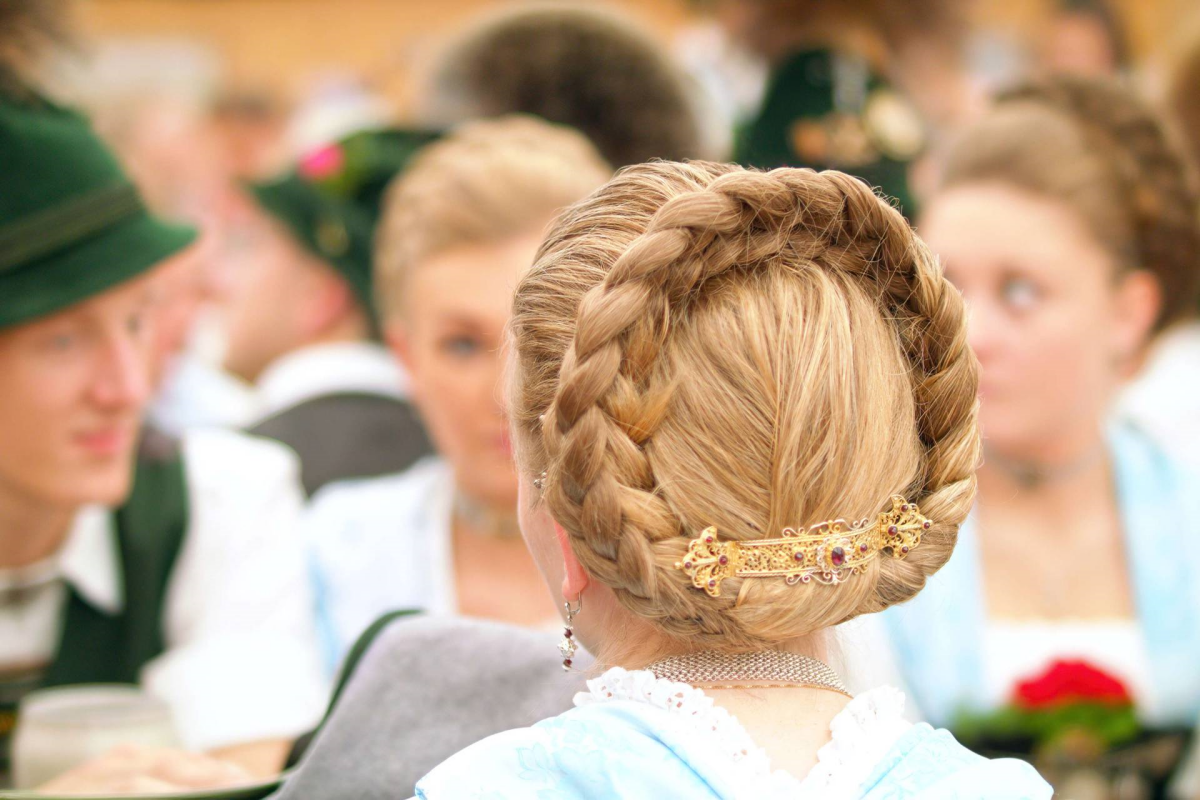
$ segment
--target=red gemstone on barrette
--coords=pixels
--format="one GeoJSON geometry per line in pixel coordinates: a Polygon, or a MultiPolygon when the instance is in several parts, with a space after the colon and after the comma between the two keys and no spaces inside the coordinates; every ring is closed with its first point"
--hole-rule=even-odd
{"type": "Polygon", "coordinates": [[[685,561],[683,565],[685,569],[691,569],[693,565],[691,561],[685,561]]]}
{"type": "Polygon", "coordinates": [[[710,535],[711,536],[707,536],[705,540],[706,542],[711,544],[714,540],[712,536],[710,535]]]}
{"type": "Polygon", "coordinates": [[[726,555],[721,555],[718,560],[719,565],[725,565],[728,563],[728,559],[726,555]]]}
{"type": "Polygon", "coordinates": [[[931,521],[926,521],[922,524],[924,529],[928,529],[931,527],[932,523],[931,521]]]}
{"type": "Polygon", "coordinates": [[[831,563],[835,566],[839,566],[843,564],[845,559],[844,549],[840,547],[834,547],[831,552],[831,563]]]}
{"type": "Polygon", "coordinates": [[[910,506],[907,504],[903,504],[901,507],[901,511],[906,512],[909,510],[910,506]]]}
{"type": "Polygon", "coordinates": [[[901,551],[903,553],[907,554],[909,551],[909,547],[907,546],[902,546],[901,551]]]}
{"type": "Polygon", "coordinates": [[[709,587],[714,587],[716,586],[716,582],[715,580],[711,580],[707,583],[709,587]]]}
{"type": "Polygon", "coordinates": [[[888,529],[888,534],[894,536],[898,534],[898,529],[896,525],[891,525],[888,529]]]}
{"type": "Polygon", "coordinates": [[[859,548],[860,552],[864,553],[868,552],[869,546],[865,543],[861,544],[859,548]]]}
{"type": "Polygon", "coordinates": [[[794,556],[795,560],[799,562],[804,560],[804,556],[802,552],[797,552],[794,556]]]}

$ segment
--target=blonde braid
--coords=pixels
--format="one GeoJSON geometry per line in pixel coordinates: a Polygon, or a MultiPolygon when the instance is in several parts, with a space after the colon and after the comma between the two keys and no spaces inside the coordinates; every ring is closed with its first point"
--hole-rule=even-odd
{"type": "MultiPolygon", "coordinates": [[[[589,573],[613,589],[626,606],[673,635],[711,646],[744,649],[799,635],[908,598],[949,558],[958,526],[972,502],[979,443],[976,425],[976,364],[966,342],[962,302],[902,217],[859,181],[841,173],[781,168],[767,173],[695,161],[687,165],[663,163],[632,167],[559,220],[517,295],[514,319],[520,387],[514,409],[519,427],[541,431],[547,479],[546,498],[553,515],[573,537],[575,551],[589,573]],[[676,389],[692,376],[669,373],[662,363],[680,327],[690,326],[709,288],[730,276],[796,271],[827,291],[864,295],[906,363],[912,431],[886,434],[889,440],[920,442],[900,487],[865,487],[880,505],[895,488],[904,489],[937,524],[905,561],[878,560],[868,573],[839,587],[788,587],[781,597],[817,609],[781,626],[745,592],[714,599],[696,591],[672,565],[698,531],[681,520],[679,498],[659,480],[666,456],[657,450],[655,435],[677,409],[676,389]],[[579,296],[574,320],[552,320],[553,292],[579,296]],[[566,275],[588,273],[572,283],[566,275]]],[[[743,539],[771,535],[765,515],[752,508],[740,515],[745,529],[722,534],[743,539]]],[[[764,391],[762,417],[791,413],[775,387],[764,391]]],[[[777,586],[762,595],[779,599],[777,586]]]]}

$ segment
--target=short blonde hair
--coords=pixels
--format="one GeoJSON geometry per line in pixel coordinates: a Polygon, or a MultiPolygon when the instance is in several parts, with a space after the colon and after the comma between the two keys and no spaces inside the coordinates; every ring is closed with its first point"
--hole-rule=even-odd
{"type": "Polygon", "coordinates": [[[728,165],[694,162],[632,166],[559,218],[516,292],[512,326],[515,359],[510,404],[521,470],[532,476],[545,471],[544,499],[590,576],[612,589],[626,607],[687,647],[757,649],[796,639],[912,597],[948,558],[974,496],[980,441],[977,426],[977,363],[967,343],[963,300],[904,219],[860,181],[841,173],[793,169],[759,172],[728,165]],[[715,525],[725,539],[754,540],[833,518],[874,518],[895,493],[917,502],[934,524],[905,559],[877,558],[840,585],[788,584],[781,578],[727,578],[720,598],[697,591],[677,565],[700,530],[715,525]]]}
{"type": "Polygon", "coordinates": [[[378,233],[375,261],[376,294],[384,320],[402,312],[407,274],[415,264],[455,247],[496,241],[536,231],[560,210],[584,197],[610,177],[611,171],[584,136],[564,127],[552,125],[531,117],[513,116],[466,124],[422,151],[388,189],[378,233]]]}

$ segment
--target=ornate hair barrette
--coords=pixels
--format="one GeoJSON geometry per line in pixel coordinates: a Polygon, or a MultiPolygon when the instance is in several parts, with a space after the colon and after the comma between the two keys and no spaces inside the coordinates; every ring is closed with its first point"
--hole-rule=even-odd
{"type": "Polygon", "coordinates": [[[917,505],[898,495],[891,497],[891,509],[880,514],[874,522],[867,518],[850,524],[841,519],[823,522],[801,530],[786,527],[781,538],[740,541],[721,541],[715,527],[709,527],[690,543],[687,553],[675,566],[690,577],[694,586],[713,597],[720,597],[720,583],[729,577],[784,577],[788,584],[816,582],[833,586],[860,572],[862,566],[883,552],[894,558],[904,558],[910,550],[920,544],[921,534],[932,526],[932,521],[921,515],[917,505]]]}

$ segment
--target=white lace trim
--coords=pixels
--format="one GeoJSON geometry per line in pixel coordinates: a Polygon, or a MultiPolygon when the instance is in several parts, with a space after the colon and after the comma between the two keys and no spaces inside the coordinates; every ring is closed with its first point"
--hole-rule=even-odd
{"type": "Polygon", "coordinates": [[[865,692],[856,697],[830,721],[831,740],[817,752],[818,763],[804,780],[804,790],[820,792],[822,797],[850,795],[869,777],[871,772],[896,742],[912,726],[903,716],[905,697],[898,689],[884,686],[865,692]]]}
{"type": "Polygon", "coordinates": [[[691,720],[697,727],[716,737],[721,750],[742,773],[744,786],[756,786],[761,796],[776,796],[836,798],[851,796],[895,742],[911,725],[903,719],[904,695],[892,687],[883,687],[866,692],[853,699],[830,723],[831,741],[818,751],[816,765],[802,781],[783,770],[772,771],[767,753],[756,744],[738,720],[699,689],[688,684],[659,678],[647,670],[628,671],[616,666],[588,682],[589,692],[579,692],[574,699],[576,707],[620,699],[643,703],[691,720]]]}
{"type": "Polygon", "coordinates": [[[688,684],[659,678],[648,670],[629,671],[616,666],[599,677],[588,681],[589,692],[579,692],[574,699],[575,706],[581,706],[613,700],[628,700],[644,703],[693,720],[697,727],[711,731],[721,744],[722,750],[731,760],[758,775],[766,775],[770,773],[769,761],[765,752],[755,744],[738,720],[699,689],[688,684]]]}

